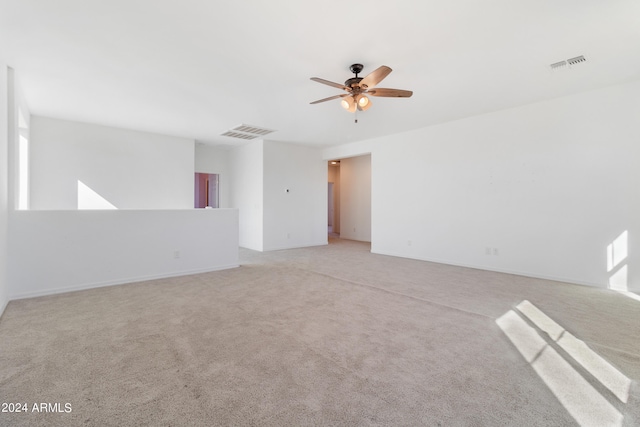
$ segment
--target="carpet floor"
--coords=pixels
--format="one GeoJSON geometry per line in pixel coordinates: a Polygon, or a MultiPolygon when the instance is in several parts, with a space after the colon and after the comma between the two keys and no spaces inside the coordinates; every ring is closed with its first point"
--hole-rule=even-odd
{"type": "Polygon", "coordinates": [[[261,253],[240,249],[241,267],[229,270],[11,301],[0,321],[0,426],[116,426],[139,425],[168,426],[301,426],[370,426],[640,426],[640,300],[613,291],[506,274],[371,254],[369,244],[332,238],[327,246],[261,253]]]}

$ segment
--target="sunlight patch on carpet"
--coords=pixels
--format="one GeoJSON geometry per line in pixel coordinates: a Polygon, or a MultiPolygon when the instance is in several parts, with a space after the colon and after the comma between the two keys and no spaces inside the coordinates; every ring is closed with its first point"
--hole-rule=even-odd
{"type": "MultiPolygon", "coordinates": [[[[496,320],[497,324],[558,400],[575,420],[582,426],[622,426],[623,415],[604,397],[577,371],[532,327],[514,310],[511,310],[496,320]]],[[[564,334],[560,332],[557,326],[550,324],[546,324],[549,336],[558,335],[560,339],[564,334]]],[[[540,321],[545,318],[540,313],[531,314],[540,321]]],[[[524,309],[534,313],[527,304],[521,304],[524,309]]]]}
{"type": "Polygon", "coordinates": [[[525,300],[518,305],[517,309],[536,325],[542,331],[547,332],[552,339],[576,361],[591,374],[597,379],[619,399],[622,403],[627,403],[631,384],[631,380],[619,371],[603,358],[587,346],[588,345],[567,331],[550,318],[538,308],[530,302],[525,300]]]}

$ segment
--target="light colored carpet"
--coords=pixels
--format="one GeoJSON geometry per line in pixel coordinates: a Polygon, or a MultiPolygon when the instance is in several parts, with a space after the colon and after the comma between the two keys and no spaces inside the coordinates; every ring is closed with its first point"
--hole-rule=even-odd
{"type": "Polygon", "coordinates": [[[640,422],[640,301],[610,291],[529,278],[371,254],[369,244],[333,239],[328,246],[263,253],[241,250],[241,268],[10,302],[0,322],[0,401],[28,403],[28,413],[0,413],[0,426],[243,425],[270,426],[302,425],[551,426],[596,425],[637,426],[640,422]],[[71,413],[33,413],[34,403],[70,403],[71,413]]]}

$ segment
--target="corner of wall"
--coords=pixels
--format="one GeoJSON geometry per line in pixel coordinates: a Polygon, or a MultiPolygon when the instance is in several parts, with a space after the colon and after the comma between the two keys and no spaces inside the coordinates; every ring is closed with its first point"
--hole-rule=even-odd
{"type": "Polygon", "coordinates": [[[262,252],[264,243],[263,234],[263,195],[264,145],[263,140],[257,140],[236,147],[229,152],[230,198],[229,203],[231,208],[239,209],[239,246],[262,252]]]}
{"type": "Polygon", "coordinates": [[[0,103],[0,317],[8,304],[8,276],[7,272],[8,264],[8,215],[9,211],[8,204],[8,180],[9,158],[8,154],[9,116],[9,89],[8,68],[6,64],[0,63],[0,100],[7,101],[0,103]]]}

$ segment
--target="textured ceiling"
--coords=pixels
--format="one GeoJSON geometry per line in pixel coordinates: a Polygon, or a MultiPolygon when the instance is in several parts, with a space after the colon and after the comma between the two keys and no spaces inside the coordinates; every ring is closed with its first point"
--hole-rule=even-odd
{"type": "Polygon", "coordinates": [[[269,139],[312,145],[328,146],[395,133],[640,78],[640,3],[636,0],[520,0],[384,1],[376,0],[326,1],[313,3],[294,0],[197,1],[193,0],[54,0],[0,0],[0,59],[15,69],[32,114],[188,137],[205,143],[235,145],[247,142],[219,135],[243,123],[277,130],[269,139]],[[395,70],[378,86],[414,90],[410,99],[374,98],[372,108],[358,114],[358,122],[335,101],[310,106],[311,101],[341,93],[338,89],[312,82],[309,77],[319,77],[341,83],[352,75],[348,65],[357,62],[364,64],[363,76],[383,64],[395,70]],[[586,62],[552,71],[550,64],[584,54],[586,62]]]}

